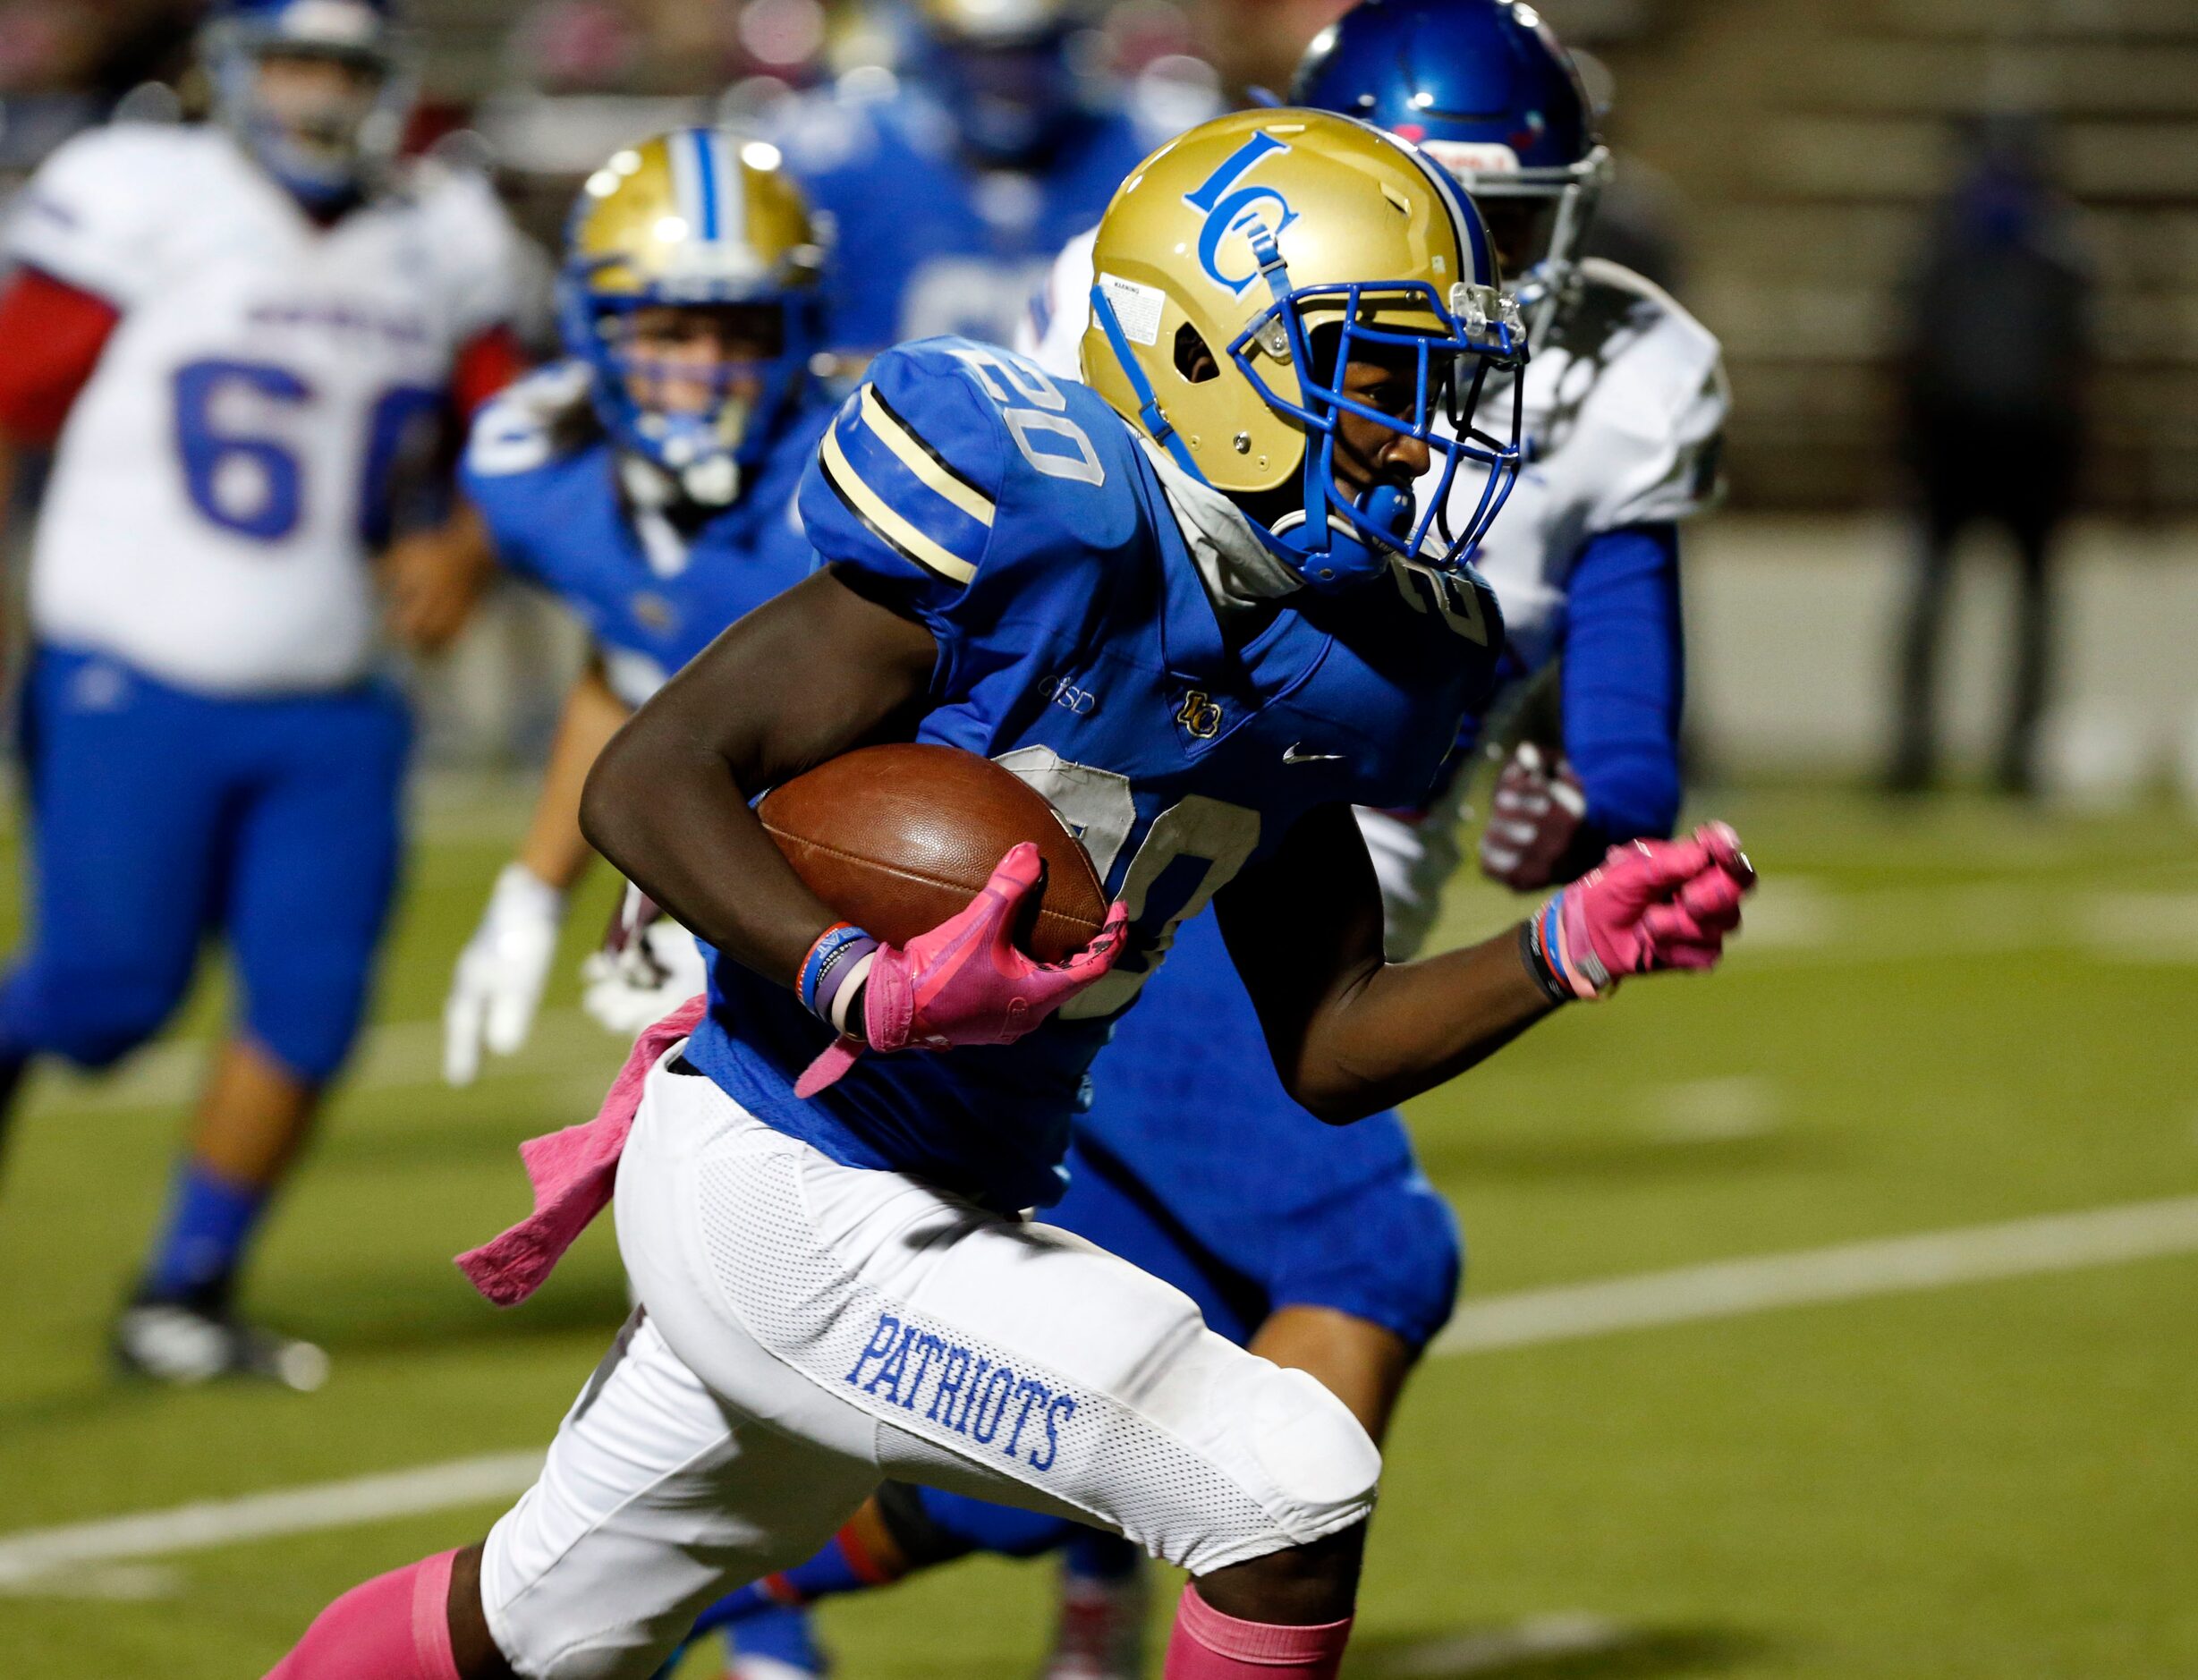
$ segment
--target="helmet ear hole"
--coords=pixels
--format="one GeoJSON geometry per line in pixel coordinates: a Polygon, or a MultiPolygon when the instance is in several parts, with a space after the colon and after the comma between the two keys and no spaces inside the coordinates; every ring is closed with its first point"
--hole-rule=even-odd
{"type": "Polygon", "coordinates": [[[1186,383],[1193,385],[1204,383],[1218,377],[1220,369],[1218,359],[1194,326],[1187,320],[1179,325],[1175,340],[1173,361],[1176,370],[1186,383]]]}

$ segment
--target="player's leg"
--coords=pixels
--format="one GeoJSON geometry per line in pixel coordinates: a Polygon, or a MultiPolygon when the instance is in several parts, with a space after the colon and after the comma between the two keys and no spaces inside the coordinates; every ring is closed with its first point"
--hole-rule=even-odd
{"type": "Polygon", "coordinates": [[[157,1235],[141,1287],[117,1328],[117,1351],[126,1363],[157,1376],[189,1380],[232,1370],[272,1377],[301,1389],[318,1386],[327,1367],[318,1349],[243,1324],[233,1309],[241,1273],[275,1196],[304,1147],[326,1090],[354,1041],[395,880],[399,856],[398,809],[410,730],[399,699],[371,689],[356,694],[257,707],[250,755],[252,787],[238,810],[226,861],[225,921],[239,984],[239,1026],[218,1056],[180,1163],[169,1214],[157,1235]]]}
{"type": "Polygon", "coordinates": [[[214,875],[223,836],[231,732],[220,707],[164,687],[109,659],[47,649],[35,653],[19,702],[29,814],[26,870],[28,938],[0,985],[0,1085],[9,1099],[19,1096],[24,1070],[34,1058],[51,1055],[90,1069],[105,1068],[153,1036],[172,1014],[190,982],[214,892],[214,875]]]}
{"type": "Polygon", "coordinates": [[[761,1425],[717,1397],[677,1356],[641,1311],[624,1328],[561,1424],[539,1479],[482,1543],[383,1575],[343,1596],[320,1615],[269,1680],[638,1680],[653,1673],[678,1644],[696,1611],[724,1582],[757,1575],[808,1549],[861,1498],[877,1473],[866,1462],[761,1425]]]}
{"type": "MultiPolygon", "coordinates": [[[[1340,1650],[1345,1605],[1355,1582],[1355,1547],[1331,1539],[1364,1523],[1379,1456],[1347,1411],[1311,1379],[1246,1354],[1205,1328],[1187,1296],[1058,1229],[1005,1222],[908,1180],[842,1167],[759,1126],[756,1138],[727,1142],[726,1160],[692,1163],[679,1176],[692,1202],[690,1249],[702,1255],[723,1302],[777,1358],[872,1421],[880,1470],[906,1480],[1110,1526],[1201,1577],[1228,1570],[1214,1608],[1241,1621],[1321,1623],[1321,1633],[1282,1640],[1340,1650]],[[829,1280],[830,1319],[790,1312],[760,1292],[757,1280],[789,1268],[829,1280]],[[1283,1551],[1303,1555],[1242,1570],[1235,1566],[1283,1551]],[[799,1204],[807,1222],[788,1222],[777,1209],[799,1204]]],[[[719,1345],[667,1316],[665,1333],[716,1387],[739,1380],[740,1369],[715,1370],[719,1345]]],[[[636,1156],[630,1144],[619,1198],[621,1226],[648,1215],[628,1193],[636,1156]]],[[[649,1260],[627,1244],[630,1271],[654,1311],[649,1260]]],[[[701,1100],[738,1110],[711,1087],[701,1100]]]]}
{"type": "MultiPolygon", "coordinates": [[[[2052,610],[2051,550],[2055,531],[2065,511],[2066,467],[2043,466],[2031,484],[2009,487],[2008,530],[2016,549],[2018,590],[2012,676],[2006,722],[1995,776],[2001,790],[2024,797],[2034,791],[2037,766],[2036,739],[2049,698],[2055,619],[2052,610]]],[[[2052,437],[2053,446],[2039,448],[2034,436],[2025,439],[2032,446],[2008,454],[2011,460],[2066,462],[2074,458],[2076,440],[2072,437],[2052,437]]]]}
{"type": "MultiPolygon", "coordinates": [[[[729,1593],[698,1621],[697,1636],[722,1627],[743,1650],[757,1618],[805,1610],[831,1597],[869,1591],[977,1554],[1031,1559],[1057,1550],[1064,1555],[1059,1616],[1044,1673],[1052,1676],[1141,1674],[1149,1598],[1141,1548],[1082,1523],[929,1487],[888,1481],[849,1524],[810,1559],[729,1593]]],[[[1208,1328],[1242,1345],[1268,1311],[1261,1285],[1218,1259],[1151,1194],[1105,1158],[1094,1158],[1079,1141],[1067,1157],[1069,1192],[1046,1218],[1183,1291],[1196,1304],[1208,1328]]]]}
{"type": "Polygon", "coordinates": [[[1929,415],[1919,421],[1918,463],[1922,504],[1899,643],[1894,739],[1886,785],[1893,792],[1916,792],[1929,786],[1936,758],[1937,669],[1947,600],[1953,573],[1956,546],[1972,511],[1970,453],[1955,420],[1945,415],[1929,415]]]}

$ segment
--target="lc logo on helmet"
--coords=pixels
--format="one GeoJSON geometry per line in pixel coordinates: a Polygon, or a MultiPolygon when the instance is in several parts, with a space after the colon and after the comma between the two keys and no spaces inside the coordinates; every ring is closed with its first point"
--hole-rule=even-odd
{"type": "Polygon", "coordinates": [[[1184,196],[1185,202],[1206,215],[1198,246],[1201,268],[1213,282],[1240,295],[1259,277],[1256,261],[1240,276],[1223,272],[1220,262],[1222,243],[1232,233],[1249,233],[1254,225],[1270,221],[1259,207],[1270,203],[1281,213],[1268,230],[1277,239],[1298,216],[1277,189],[1260,185],[1237,186],[1238,182],[1269,156],[1290,151],[1288,145],[1264,132],[1254,135],[1233,154],[1195,191],[1184,196]]]}

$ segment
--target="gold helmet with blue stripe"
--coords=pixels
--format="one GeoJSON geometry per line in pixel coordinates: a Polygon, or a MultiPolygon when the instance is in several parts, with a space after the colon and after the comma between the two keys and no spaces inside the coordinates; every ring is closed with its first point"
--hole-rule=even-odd
{"type": "Polygon", "coordinates": [[[1334,112],[1271,107],[1223,116],[1193,128],[1145,160],[1118,191],[1098,230],[1091,321],[1081,347],[1084,379],[1185,469],[1226,494],[1264,500],[1295,481],[1303,495],[1265,536],[1316,589],[1345,588],[1385,570],[1392,553],[1455,564],[1465,557],[1501,505],[1518,468],[1518,379],[1508,380],[1507,419],[1483,430],[1477,412],[1490,373],[1524,360],[1525,335],[1481,220],[1447,174],[1405,142],[1334,112]],[[1421,494],[1384,483],[1354,500],[1336,488],[1337,421],[1346,414],[1375,421],[1426,444],[1433,464],[1421,494]],[[1409,413],[1387,414],[1345,394],[1344,368],[1359,359],[1388,360],[1412,369],[1415,392],[1409,413]],[[1451,488],[1462,466],[1485,476],[1470,513],[1453,522],[1451,488]]]}
{"type": "MultiPolygon", "coordinates": [[[[588,178],[571,217],[560,285],[561,324],[567,351],[591,366],[596,410],[615,443],[669,472],[692,499],[714,505],[735,500],[745,471],[760,459],[799,392],[820,348],[825,241],[775,146],[719,128],[678,129],[621,150],[588,178]],[[645,311],[736,312],[744,354],[716,364],[702,376],[699,399],[671,404],[658,395],[671,383],[638,342],[645,311]]],[[[697,375],[682,368],[676,384],[695,388],[697,375]]]]}

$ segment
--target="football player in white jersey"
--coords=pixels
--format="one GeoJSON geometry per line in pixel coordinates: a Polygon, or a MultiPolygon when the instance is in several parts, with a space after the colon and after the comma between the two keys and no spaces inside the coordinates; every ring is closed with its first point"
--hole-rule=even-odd
{"type": "Polygon", "coordinates": [[[33,650],[23,698],[32,851],[30,939],[0,984],[0,1084],[11,1097],[34,1058],[106,1067],[159,1031],[186,991],[207,934],[221,936],[236,974],[236,1022],[218,1052],[143,1279],[115,1327],[115,1353],[125,1370],[174,1382],[248,1371],[311,1387],[326,1369],[318,1350],[246,1326],[233,1302],[249,1243],[355,1037],[398,869],[400,790],[410,735],[405,702],[378,669],[382,617],[424,642],[454,628],[487,547],[469,515],[390,539],[431,480],[440,427],[515,374],[513,235],[485,183],[396,161],[410,94],[386,0],[227,0],[203,37],[219,121],[201,127],[110,127],[65,145],[30,183],[13,228],[15,272],[0,301],[0,429],[13,450],[51,445],[55,459],[33,547],[29,594],[33,650]],[[391,575],[387,607],[378,592],[377,559],[391,575]]]}

